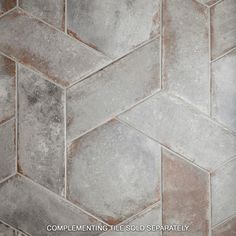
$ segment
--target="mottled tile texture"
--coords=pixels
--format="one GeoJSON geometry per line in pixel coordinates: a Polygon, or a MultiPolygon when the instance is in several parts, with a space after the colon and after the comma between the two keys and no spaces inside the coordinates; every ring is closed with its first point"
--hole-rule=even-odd
{"type": "Polygon", "coordinates": [[[236,236],[235,222],[236,210],[236,161],[236,75],[235,26],[236,0],[40,0],[0,0],[0,236],[40,235],[119,236],[236,236]],[[59,225],[56,232],[48,232],[46,227],[51,224],[59,225]],[[171,224],[185,226],[170,229],[160,227],[171,224]],[[74,224],[79,231],[69,232],[74,224]],[[69,229],[61,231],[65,224],[69,229]]]}
{"type": "Polygon", "coordinates": [[[68,31],[72,36],[103,52],[107,55],[114,58],[125,54],[141,43],[155,36],[159,33],[160,17],[160,0],[149,0],[145,1],[141,0],[122,0],[118,1],[100,0],[68,0],[68,31]]]}

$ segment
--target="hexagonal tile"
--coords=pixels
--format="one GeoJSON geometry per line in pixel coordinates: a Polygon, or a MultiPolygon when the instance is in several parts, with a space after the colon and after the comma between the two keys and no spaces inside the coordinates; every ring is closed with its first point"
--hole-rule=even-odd
{"type": "Polygon", "coordinates": [[[115,120],[113,120],[94,130],[73,142],[69,148],[68,159],[68,198],[76,204],[85,208],[90,212],[100,217],[110,224],[116,224],[160,199],[160,145],[147,137],[115,120]]]}
{"type": "Polygon", "coordinates": [[[118,1],[98,0],[68,0],[68,32],[76,38],[86,43],[90,46],[99,50],[111,57],[118,57],[123,55],[131,50],[136,46],[158,34],[159,33],[160,15],[160,0],[122,0],[118,1]]]}

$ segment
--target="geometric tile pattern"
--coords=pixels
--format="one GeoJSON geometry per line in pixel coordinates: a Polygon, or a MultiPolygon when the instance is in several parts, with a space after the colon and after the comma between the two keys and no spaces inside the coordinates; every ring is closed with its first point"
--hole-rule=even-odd
{"type": "Polygon", "coordinates": [[[110,227],[115,226],[187,225],[188,231],[162,231],[160,235],[180,235],[233,236],[236,231],[236,194],[234,186],[236,179],[236,152],[235,67],[236,63],[235,6],[235,0],[123,0],[119,1],[93,0],[18,0],[0,0],[0,230],[0,235],[68,235],[69,231],[48,232],[47,225],[73,225],[94,227],[94,229],[69,233],[73,235],[136,236],[156,235],[160,232],[137,231],[133,232],[118,232],[110,227]]]}

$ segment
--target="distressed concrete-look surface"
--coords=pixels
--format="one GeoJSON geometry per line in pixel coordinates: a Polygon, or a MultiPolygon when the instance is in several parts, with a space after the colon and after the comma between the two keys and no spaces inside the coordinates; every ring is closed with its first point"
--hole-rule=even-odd
{"type": "Polygon", "coordinates": [[[235,190],[236,174],[236,69],[235,0],[41,0],[0,0],[0,236],[40,235],[119,236],[236,236],[236,194],[235,190]],[[46,225],[55,225],[57,232],[49,232],[46,225]],[[169,229],[174,223],[180,227],[169,229]],[[161,225],[168,227],[162,232],[161,225]]]}

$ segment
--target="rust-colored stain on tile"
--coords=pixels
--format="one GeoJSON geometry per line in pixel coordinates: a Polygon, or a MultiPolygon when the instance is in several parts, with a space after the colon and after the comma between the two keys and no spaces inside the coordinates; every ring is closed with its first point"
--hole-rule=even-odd
{"type": "Polygon", "coordinates": [[[16,6],[16,0],[0,0],[0,14],[10,10],[16,6]]]}

